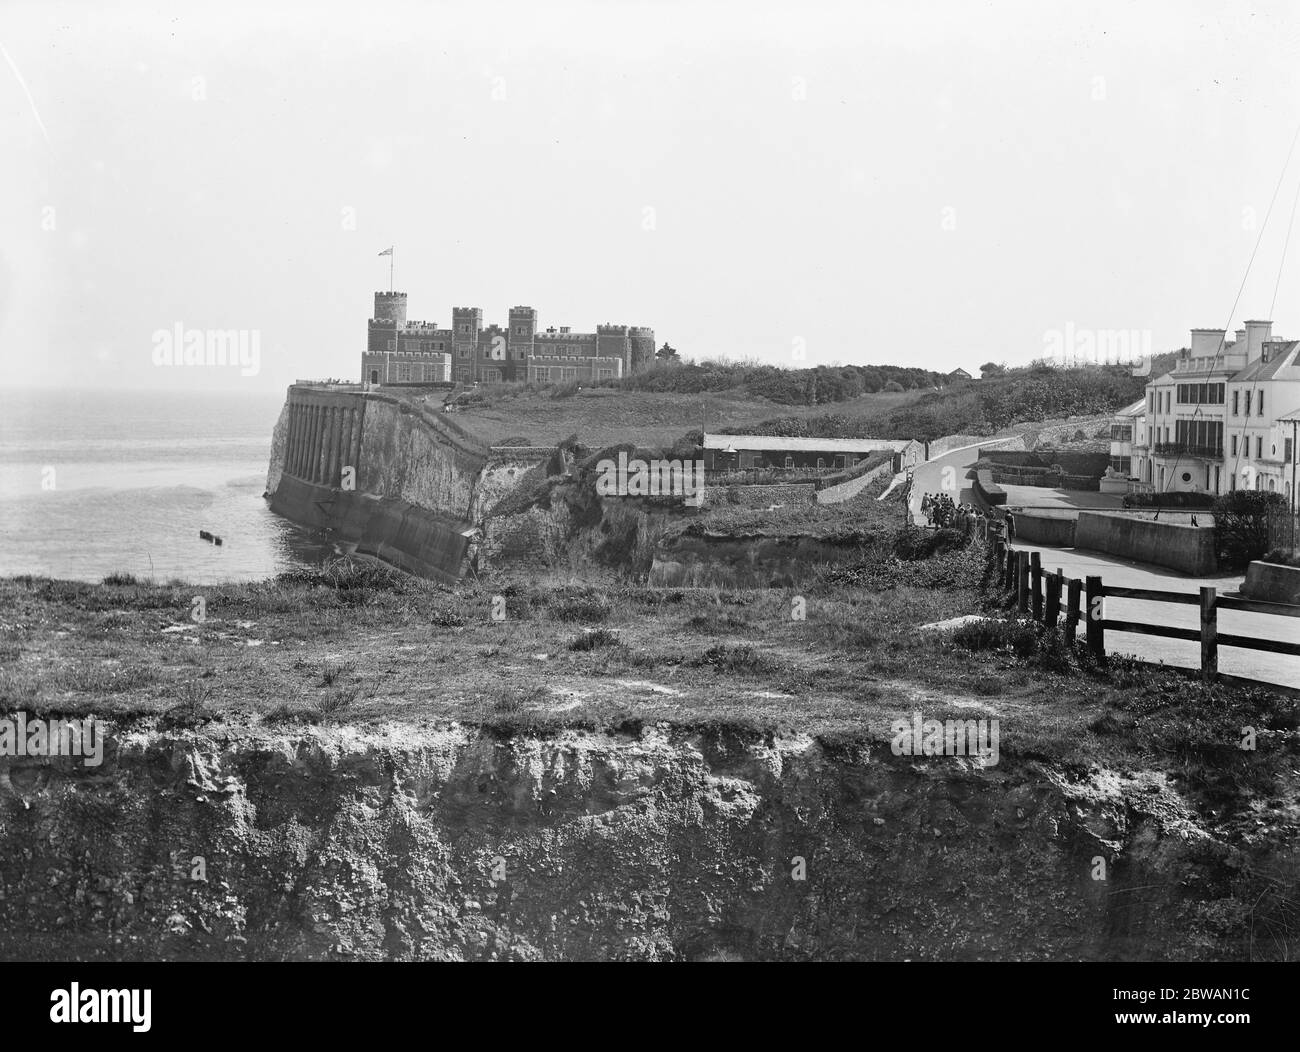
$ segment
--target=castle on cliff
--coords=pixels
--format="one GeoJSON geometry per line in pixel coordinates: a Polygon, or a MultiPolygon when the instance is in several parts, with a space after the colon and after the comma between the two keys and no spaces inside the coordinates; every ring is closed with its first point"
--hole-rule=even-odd
{"type": "Polygon", "coordinates": [[[407,294],[403,292],[375,292],[373,317],[368,321],[368,340],[362,363],[362,381],[374,384],[468,383],[592,381],[625,377],[653,360],[655,337],[651,328],[614,324],[599,324],[595,333],[573,333],[567,326],[539,331],[537,310],[527,306],[510,307],[508,326],[484,325],[481,307],[453,307],[451,328],[440,328],[436,323],[407,320],[407,294]]]}

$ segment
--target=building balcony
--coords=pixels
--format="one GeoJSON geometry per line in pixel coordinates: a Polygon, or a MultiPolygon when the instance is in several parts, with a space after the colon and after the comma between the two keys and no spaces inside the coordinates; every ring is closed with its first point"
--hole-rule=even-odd
{"type": "Polygon", "coordinates": [[[1181,442],[1161,442],[1155,444],[1154,451],[1157,456],[1179,456],[1203,459],[1220,460],[1224,457],[1223,446],[1203,445],[1181,442]]]}

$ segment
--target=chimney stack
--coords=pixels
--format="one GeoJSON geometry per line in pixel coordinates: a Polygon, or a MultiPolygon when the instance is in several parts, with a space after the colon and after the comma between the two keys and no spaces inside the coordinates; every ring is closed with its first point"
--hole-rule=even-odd
{"type": "Polygon", "coordinates": [[[1248,320],[1244,322],[1246,329],[1246,360],[1248,365],[1262,357],[1263,343],[1271,338],[1272,321],[1248,320]]]}

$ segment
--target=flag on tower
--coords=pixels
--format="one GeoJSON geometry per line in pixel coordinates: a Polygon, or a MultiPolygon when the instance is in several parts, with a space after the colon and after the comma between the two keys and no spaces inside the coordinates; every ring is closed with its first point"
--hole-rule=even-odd
{"type": "Polygon", "coordinates": [[[394,248],[391,245],[390,248],[380,252],[377,256],[392,256],[394,248]]]}

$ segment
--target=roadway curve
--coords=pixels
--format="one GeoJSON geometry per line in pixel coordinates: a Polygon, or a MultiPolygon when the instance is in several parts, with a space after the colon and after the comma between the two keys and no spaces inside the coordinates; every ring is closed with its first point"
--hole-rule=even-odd
{"type": "Polygon", "coordinates": [[[957,503],[963,502],[978,506],[970,480],[965,477],[972,465],[979,459],[981,443],[950,451],[932,460],[916,466],[913,471],[913,481],[909,507],[913,521],[919,525],[926,525],[926,520],[920,509],[922,496],[926,493],[939,494],[944,492],[944,468],[953,468],[953,473],[948,480],[957,490],[947,489],[947,493],[957,503]]]}

